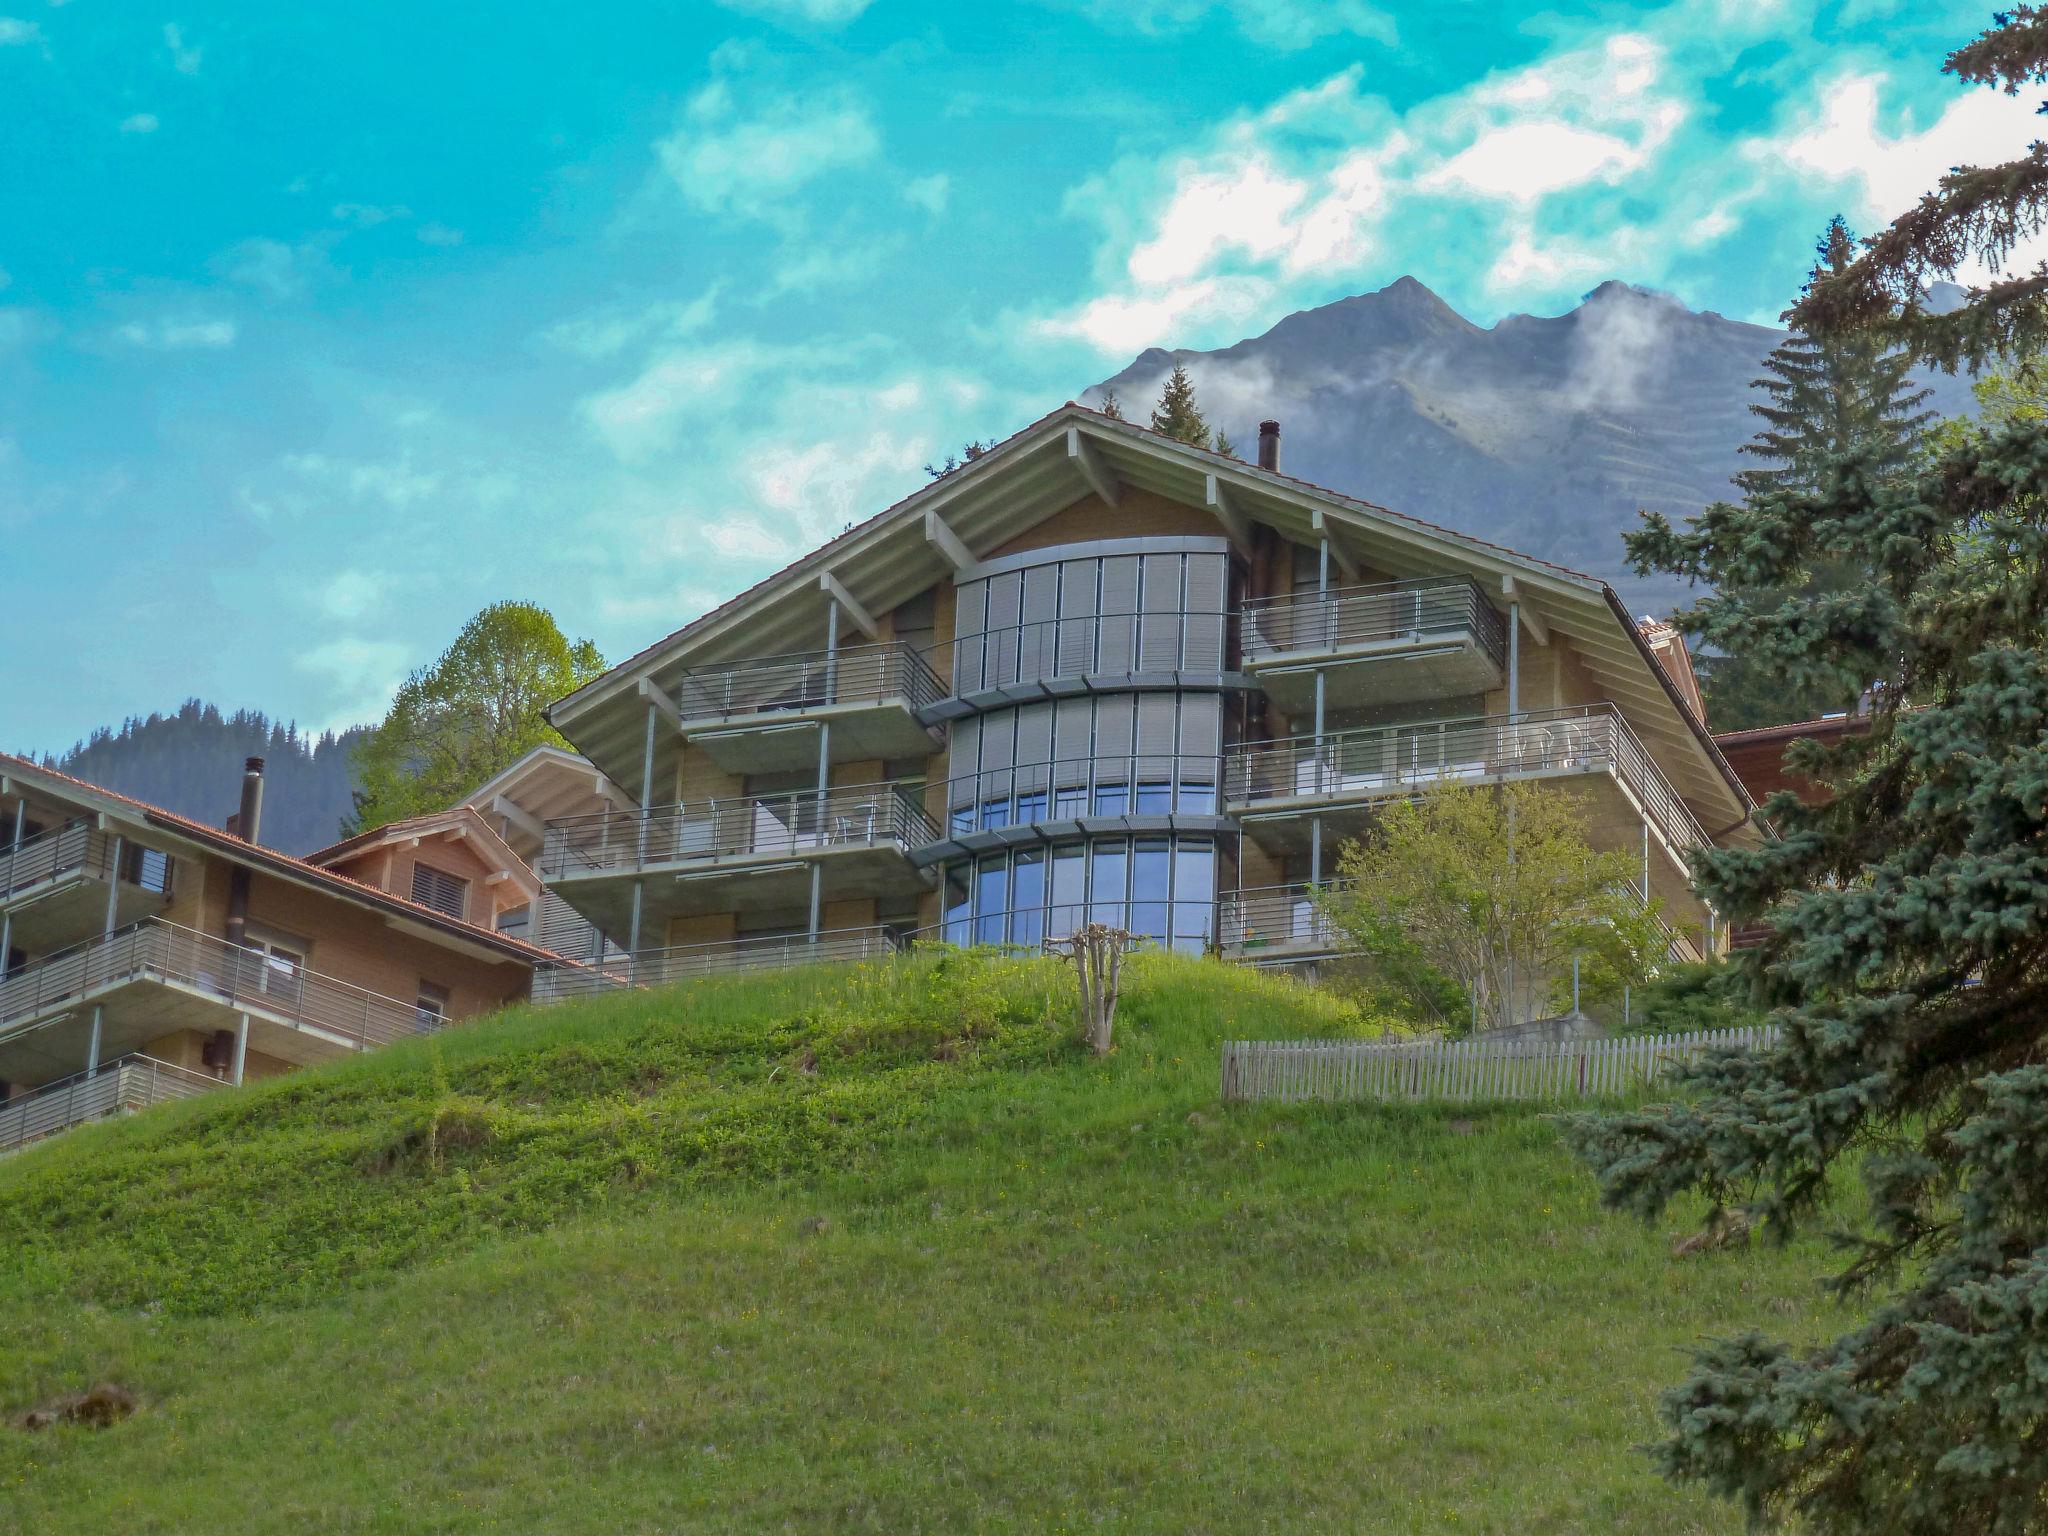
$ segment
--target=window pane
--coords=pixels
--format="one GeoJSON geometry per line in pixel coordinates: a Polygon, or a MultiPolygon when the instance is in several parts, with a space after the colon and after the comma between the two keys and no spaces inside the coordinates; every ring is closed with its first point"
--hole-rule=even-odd
{"type": "Polygon", "coordinates": [[[1132,867],[1132,916],[1127,926],[1135,933],[1162,938],[1166,936],[1168,928],[1167,900],[1170,889],[1169,864],[1169,846],[1162,840],[1145,840],[1138,843],[1132,867]]]}
{"type": "Polygon", "coordinates": [[[1046,932],[1056,938],[1065,938],[1087,921],[1086,896],[1087,865],[1085,849],[1077,845],[1056,849],[1053,862],[1051,903],[1046,932]]]}
{"type": "Polygon", "coordinates": [[[1179,811],[1192,814],[1216,814],[1216,792],[1214,783],[1189,781],[1181,784],[1177,797],[1179,811]]]}
{"type": "Polygon", "coordinates": [[[1024,850],[1017,853],[1012,881],[1010,936],[1013,943],[1037,946],[1044,936],[1044,923],[1045,868],[1043,852],[1035,850],[1024,850]]]}
{"type": "Polygon", "coordinates": [[[975,942],[983,944],[998,944],[1003,941],[1006,911],[1006,867],[1004,858],[998,856],[981,861],[976,871],[975,918],[975,942]]]}
{"type": "Polygon", "coordinates": [[[1173,877],[1174,900],[1173,925],[1175,947],[1195,951],[1206,948],[1211,936],[1214,915],[1215,857],[1213,846],[1183,841],[1176,846],[1173,877]]]}
{"type": "Polygon", "coordinates": [[[1161,780],[1139,783],[1135,807],[1137,814],[1169,814],[1173,808],[1173,795],[1171,782],[1161,780]]]}
{"type": "Polygon", "coordinates": [[[970,868],[964,864],[948,867],[945,877],[944,896],[945,908],[943,936],[946,942],[965,946],[971,939],[970,868]]]}
{"type": "Polygon", "coordinates": [[[1091,850],[1091,920],[1124,927],[1125,904],[1129,858],[1127,844],[1119,841],[1094,844],[1091,850]]]}

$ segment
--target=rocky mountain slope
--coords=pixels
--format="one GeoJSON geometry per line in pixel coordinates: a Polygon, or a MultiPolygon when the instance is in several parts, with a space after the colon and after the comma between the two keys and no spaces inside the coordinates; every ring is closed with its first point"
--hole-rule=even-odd
{"type": "MultiPolygon", "coordinates": [[[[1560,317],[1512,314],[1488,329],[1468,321],[1411,276],[1385,288],[1288,316],[1262,335],[1211,352],[1149,350],[1083,397],[1092,404],[1113,387],[1130,416],[1140,420],[1176,360],[1187,364],[1206,412],[1249,454],[1260,418],[1282,421],[1284,469],[1295,475],[1605,578],[1640,612],[1662,612],[1685,599],[1680,585],[1627,572],[1620,536],[1645,506],[1683,517],[1726,495],[1758,423],[1748,409],[1764,359],[1783,337],[1779,330],[1692,310],[1670,296],[1607,281],[1560,317]]],[[[1935,375],[1933,406],[1948,413],[1968,408],[1966,382],[1935,375]]]]}

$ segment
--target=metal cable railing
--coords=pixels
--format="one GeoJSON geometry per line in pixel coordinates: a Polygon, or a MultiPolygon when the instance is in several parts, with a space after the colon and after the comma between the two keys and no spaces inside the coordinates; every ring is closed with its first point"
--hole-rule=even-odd
{"type": "Polygon", "coordinates": [[[790,935],[752,936],[651,950],[609,958],[600,965],[564,967],[536,973],[532,992],[535,1003],[548,1004],[636,987],[657,987],[704,977],[791,968],[810,964],[843,963],[887,957],[902,947],[894,933],[882,927],[870,926],[790,935]]]}
{"type": "Polygon", "coordinates": [[[0,983],[0,1037],[124,982],[152,980],[174,985],[224,1005],[353,1049],[367,1048],[438,1028],[442,1020],[421,1012],[417,1004],[402,1002],[305,969],[271,955],[153,918],[56,953],[16,971],[0,983]]]}
{"type": "Polygon", "coordinates": [[[720,668],[690,671],[676,686],[676,700],[684,720],[724,719],[734,720],[848,704],[877,703],[900,697],[913,712],[944,698],[945,686],[921,653],[905,643],[883,644],[763,658],[720,668]]]}
{"type": "Polygon", "coordinates": [[[11,899],[18,894],[72,875],[104,879],[111,868],[111,839],[85,822],[75,822],[0,850],[0,903],[11,899]]]}
{"type": "Polygon", "coordinates": [[[912,794],[897,783],[885,783],[758,797],[715,799],[550,821],[540,864],[543,879],[559,880],[723,857],[792,855],[828,848],[896,845],[906,849],[938,841],[938,827],[912,794]]]}
{"type": "Polygon", "coordinates": [[[217,1078],[135,1053],[42,1086],[0,1104],[0,1151],[9,1151],[84,1122],[169,1101],[197,1096],[224,1086],[217,1078]]]}
{"type": "Polygon", "coordinates": [[[1410,794],[1433,785],[1572,771],[1611,773],[1638,801],[1668,847],[1681,857],[1709,839],[1614,706],[1603,704],[1565,710],[1460,719],[1331,733],[1244,746],[1228,756],[1225,773],[1226,797],[1236,807],[1253,807],[1283,801],[1359,801],[1410,794]]]}
{"type": "Polygon", "coordinates": [[[1401,640],[1470,635],[1498,667],[1505,664],[1506,633],[1504,620],[1474,582],[1463,578],[1428,584],[1398,583],[1304,592],[1247,601],[1243,611],[1243,653],[1248,666],[1294,652],[1332,652],[1401,640]]]}

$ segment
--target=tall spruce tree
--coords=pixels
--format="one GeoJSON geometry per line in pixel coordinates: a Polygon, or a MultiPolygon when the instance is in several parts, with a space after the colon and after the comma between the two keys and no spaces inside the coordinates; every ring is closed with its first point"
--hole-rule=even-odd
{"type": "MultiPolygon", "coordinates": [[[[1795,326],[1765,362],[1765,376],[1755,381],[1764,396],[1750,408],[1765,423],[1762,432],[1741,450],[1762,461],[1734,478],[1746,498],[1818,484],[1830,464],[1855,447],[1867,446],[1869,461],[1884,475],[1900,474],[1911,464],[1933,415],[1921,408],[1931,391],[1912,382],[1912,356],[1863,330],[1821,339],[1795,326]]],[[[1832,677],[1818,687],[1796,688],[1746,645],[1702,657],[1700,664],[1708,717],[1717,730],[1733,730],[1812,718],[1853,705],[1867,679],[1832,677]]],[[[1861,579],[1858,567],[1836,564],[1809,570],[1797,588],[1748,593],[1752,607],[1763,610],[1797,592],[1808,594],[1841,589],[1861,579]]],[[[1822,235],[1810,284],[1845,270],[1857,255],[1857,244],[1839,215],[1822,235]]]]}
{"type": "Polygon", "coordinates": [[[1163,386],[1159,401],[1151,413],[1150,422],[1152,429],[1178,441],[1206,449],[1211,445],[1211,430],[1196,401],[1193,382],[1182,364],[1177,362],[1163,386]]]}
{"type": "MultiPolygon", "coordinates": [[[[1817,1348],[1749,1333],[1708,1344],[1664,1405],[1663,1470],[1741,1501],[1755,1521],[1795,1518],[1829,1531],[2014,1533],[2048,1528],[2048,497],[2048,423],[2023,411],[1936,437],[1924,463],[1902,475],[1866,439],[1817,462],[1813,480],[1772,486],[1675,527],[1653,516],[1630,542],[1636,566],[1702,577],[1722,587],[1693,610],[1700,634],[1749,647],[1797,687],[1854,675],[1882,682],[1869,732],[1827,750],[1803,743],[1794,766],[1838,790],[1831,804],[1809,808],[1782,794],[1765,806],[1777,837],[1700,856],[1699,886],[1735,924],[1769,923],[1770,937],[1729,969],[1728,982],[1772,1014],[1782,1034],[1770,1049],[1712,1057],[1689,1075],[1691,1094],[1676,1106],[1573,1122],[1571,1133],[1613,1206],[1652,1215],[1688,1190],[1752,1210],[1775,1232],[1855,1221],[1839,1285],[1867,1309],[1865,1322],[1817,1348]],[[1791,588],[1829,561],[1866,569],[1864,584],[1758,608],[1745,594],[1791,588]],[[1855,1175],[1869,1201],[1859,1222],[1843,1188],[1855,1175]]],[[[1969,255],[1999,256],[2043,224],[2048,150],[2037,143],[2006,174],[1961,170],[1802,300],[1794,319],[1823,339],[1862,333],[1968,362],[2046,327],[2047,272],[1980,289],[1963,321],[1872,302],[1898,274],[1950,274],[1969,255]]],[[[1955,73],[2016,85],[2048,77],[2048,27],[2030,6],[1949,60],[1955,73]]]]}

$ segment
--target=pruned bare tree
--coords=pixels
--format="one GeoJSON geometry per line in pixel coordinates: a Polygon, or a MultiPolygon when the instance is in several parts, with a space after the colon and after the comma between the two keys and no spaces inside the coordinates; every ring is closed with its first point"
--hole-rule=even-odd
{"type": "Polygon", "coordinates": [[[1048,947],[1070,956],[1077,966],[1084,1037],[1096,1056],[1106,1055],[1110,1049],[1124,956],[1135,936],[1126,930],[1103,923],[1089,923],[1065,939],[1051,941],[1048,947]]]}

